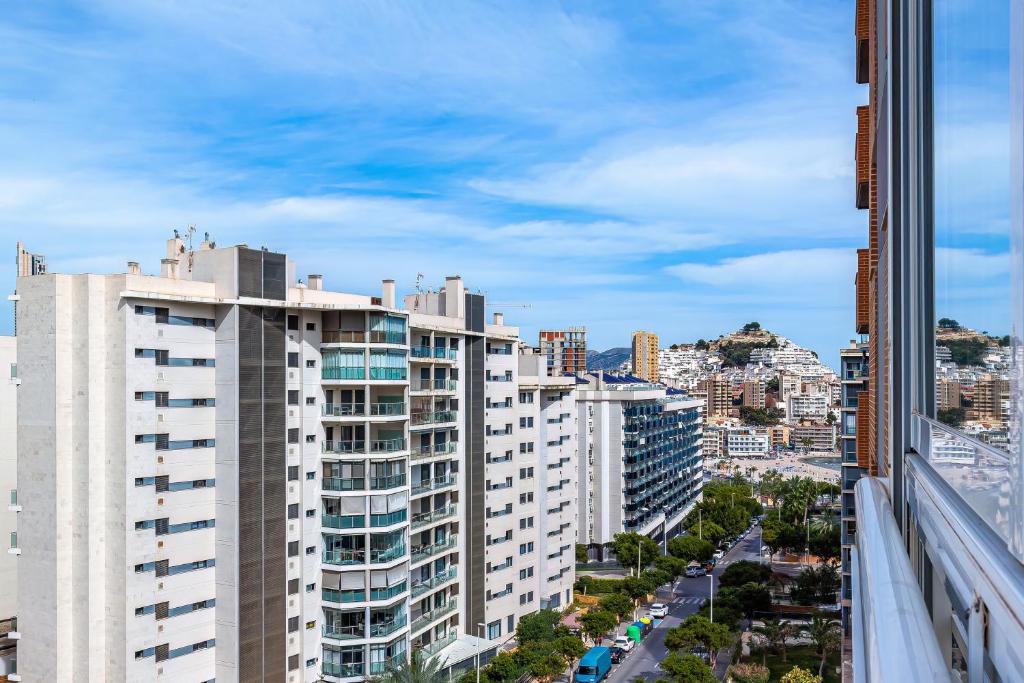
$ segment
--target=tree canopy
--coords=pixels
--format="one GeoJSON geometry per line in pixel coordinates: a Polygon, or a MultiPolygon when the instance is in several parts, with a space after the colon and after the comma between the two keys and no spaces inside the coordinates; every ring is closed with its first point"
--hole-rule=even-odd
{"type": "MultiPolygon", "coordinates": [[[[713,556],[715,548],[710,540],[702,540],[692,533],[688,535],[674,537],[668,541],[668,551],[673,557],[688,563],[692,561],[703,562],[708,560],[713,556]]],[[[714,524],[709,522],[708,527],[714,524]]],[[[705,531],[709,531],[706,526],[705,531]]],[[[723,535],[724,530],[720,530],[723,535]]]]}
{"type": "Polygon", "coordinates": [[[612,550],[620,564],[626,568],[636,569],[638,562],[638,546],[639,548],[639,560],[641,569],[650,565],[660,553],[660,548],[656,542],[644,535],[634,532],[622,532],[614,535],[612,543],[612,550]]]}
{"type": "Polygon", "coordinates": [[[672,652],[661,663],[662,669],[672,677],[673,683],[719,683],[711,668],[697,655],[672,652]]]}

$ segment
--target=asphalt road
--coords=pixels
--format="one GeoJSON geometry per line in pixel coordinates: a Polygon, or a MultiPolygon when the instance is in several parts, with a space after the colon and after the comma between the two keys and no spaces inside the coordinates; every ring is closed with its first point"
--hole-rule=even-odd
{"type": "MultiPolygon", "coordinates": [[[[712,580],[717,591],[718,578],[729,564],[741,560],[758,560],[761,527],[757,525],[748,536],[729,551],[717,565],[711,575],[697,578],[681,578],[671,587],[666,585],[659,590],[658,601],[669,604],[669,615],[608,674],[607,683],[631,683],[638,677],[653,680],[664,675],[659,669],[659,664],[669,653],[663,642],[667,631],[698,610],[700,606],[709,596],[712,580]]],[[[620,631],[624,632],[626,625],[620,626],[620,631]]]]}

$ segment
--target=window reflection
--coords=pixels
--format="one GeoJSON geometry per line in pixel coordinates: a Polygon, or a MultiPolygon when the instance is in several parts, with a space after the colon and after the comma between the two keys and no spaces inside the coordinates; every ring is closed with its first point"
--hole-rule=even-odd
{"type": "Polygon", "coordinates": [[[1010,160],[1010,40],[1009,1],[935,0],[933,8],[934,170],[936,358],[936,400],[939,420],[999,449],[1009,450],[1011,293],[1010,250],[1011,221],[1010,160]]]}

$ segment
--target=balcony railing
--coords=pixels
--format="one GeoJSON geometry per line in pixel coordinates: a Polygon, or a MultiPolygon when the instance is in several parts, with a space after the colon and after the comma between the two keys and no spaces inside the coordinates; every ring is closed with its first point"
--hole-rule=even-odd
{"type": "Polygon", "coordinates": [[[365,369],[361,366],[356,367],[323,367],[321,371],[322,380],[361,380],[365,379],[365,369]]]}
{"type": "Polygon", "coordinates": [[[426,512],[418,513],[412,516],[411,525],[413,529],[421,528],[436,522],[453,517],[457,514],[457,508],[453,503],[444,507],[426,512]]]}
{"type": "Polygon", "coordinates": [[[378,675],[397,668],[407,661],[407,656],[405,652],[401,652],[381,661],[370,662],[369,671],[371,675],[378,675]]]}
{"type": "Polygon", "coordinates": [[[323,404],[323,415],[327,417],[337,417],[360,416],[365,415],[365,403],[327,403],[323,404]]]}
{"type": "Polygon", "coordinates": [[[334,330],[326,330],[322,332],[321,343],[365,343],[366,339],[366,333],[362,331],[334,330]]]}
{"type": "Polygon", "coordinates": [[[408,585],[406,581],[403,581],[396,585],[384,588],[371,588],[371,600],[390,600],[404,593],[408,590],[408,585]]]}
{"type": "Polygon", "coordinates": [[[429,411],[413,412],[411,415],[411,424],[414,426],[420,425],[445,423],[457,421],[457,411],[451,410],[443,410],[441,411],[429,411]]]}
{"type": "Polygon", "coordinates": [[[420,650],[424,656],[429,657],[433,656],[452,643],[457,639],[457,631],[453,629],[448,632],[445,636],[435,640],[428,644],[420,647],[420,650]]]}
{"type": "Polygon", "coordinates": [[[371,523],[371,527],[383,527],[401,523],[406,521],[407,517],[407,510],[403,509],[388,513],[370,514],[371,523]]]}
{"type": "Polygon", "coordinates": [[[449,473],[431,479],[422,481],[412,487],[412,495],[417,495],[431,491],[449,487],[455,485],[456,481],[456,475],[449,473]]]}
{"type": "Polygon", "coordinates": [[[366,592],[363,590],[343,590],[324,588],[322,590],[322,599],[327,602],[342,604],[346,603],[363,602],[366,600],[366,592]]]}
{"type": "Polygon", "coordinates": [[[405,555],[407,551],[406,547],[404,543],[400,543],[386,548],[371,548],[370,553],[370,561],[375,564],[391,562],[399,559],[405,555]]]}
{"type": "Polygon", "coordinates": [[[512,376],[498,375],[491,376],[487,376],[485,381],[498,382],[512,382],[513,380],[512,376]]]}
{"type": "Polygon", "coordinates": [[[448,568],[448,569],[436,574],[429,579],[422,581],[413,583],[411,589],[411,596],[415,598],[450,582],[455,578],[457,573],[455,565],[448,568]]]}
{"type": "Polygon", "coordinates": [[[414,346],[409,349],[412,357],[418,359],[457,360],[457,351],[453,349],[448,349],[440,347],[420,346],[414,346]]]}
{"type": "Polygon", "coordinates": [[[917,683],[951,680],[932,625],[932,621],[904,546],[904,539],[896,522],[883,484],[875,478],[865,476],[854,486],[858,516],[856,547],[851,551],[853,589],[853,613],[851,617],[854,669],[858,673],[857,680],[877,683],[888,681],[917,683]]]}
{"type": "Polygon", "coordinates": [[[339,640],[359,639],[365,637],[365,626],[361,624],[354,626],[341,626],[330,624],[324,624],[322,631],[324,637],[339,640]]]}
{"type": "Polygon", "coordinates": [[[449,441],[444,443],[417,447],[411,454],[412,459],[416,459],[432,457],[440,455],[454,454],[457,448],[456,442],[449,441]]]}
{"type": "Polygon", "coordinates": [[[324,477],[322,485],[323,490],[330,491],[353,491],[365,489],[365,478],[346,478],[324,477]]]}
{"type": "Polygon", "coordinates": [[[360,550],[324,550],[322,558],[324,563],[343,566],[348,565],[365,564],[366,550],[358,549],[360,550]]]}
{"type": "Polygon", "coordinates": [[[342,515],[322,514],[322,527],[338,529],[347,529],[364,528],[366,524],[364,515],[342,515]]]}
{"type": "Polygon", "coordinates": [[[433,622],[453,612],[457,609],[457,598],[450,598],[446,603],[421,614],[419,617],[414,620],[411,629],[414,631],[421,630],[433,622]]]}
{"type": "Polygon", "coordinates": [[[407,618],[404,614],[400,614],[394,618],[386,621],[370,624],[369,633],[371,638],[385,637],[404,627],[408,623],[407,618]]]}
{"type": "Polygon", "coordinates": [[[405,367],[380,367],[370,366],[370,380],[405,380],[407,377],[407,372],[405,367]]]}
{"type": "Polygon", "coordinates": [[[411,391],[431,391],[454,392],[458,389],[458,381],[454,379],[443,378],[427,379],[421,378],[412,382],[411,391]]]}
{"type": "Polygon", "coordinates": [[[407,341],[407,335],[403,332],[379,331],[370,331],[370,343],[404,345],[407,341]]]}
{"type": "Polygon", "coordinates": [[[370,447],[371,453],[390,453],[404,450],[406,447],[406,442],[403,437],[388,439],[381,439],[370,441],[370,447]]]}
{"type": "Polygon", "coordinates": [[[411,562],[415,563],[429,558],[449,551],[456,547],[457,543],[457,536],[454,533],[442,542],[423,546],[413,547],[411,555],[411,562]]]}
{"type": "Polygon", "coordinates": [[[322,664],[322,670],[325,675],[343,678],[362,677],[364,674],[364,667],[363,663],[352,663],[350,664],[336,663],[324,661],[322,664]]]}
{"type": "Polygon", "coordinates": [[[371,404],[371,416],[400,416],[404,415],[406,411],[406,407],[404,402],[380,402],[371,404]]]}
{"type": "Polygon", "coordinates": [[[372,490],[378,490],[394,488],[404,486],[407,480],[406,473],[402,473],[380,477],[372,477],[370,481],[372,490]]]}
{"type": "Polygon", "coordinates": [[[341,440],[343,441],[327,440],[323,441],[322,449],[324,453],[337,453],[341,454],[352,453],[365,453],[366,441],[361,440],[341,440]]]}

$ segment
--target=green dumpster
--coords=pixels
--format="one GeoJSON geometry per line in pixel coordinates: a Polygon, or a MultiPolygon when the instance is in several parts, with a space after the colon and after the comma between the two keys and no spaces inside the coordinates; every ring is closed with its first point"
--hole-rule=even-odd
{"type": "Polygon", "coordinates": [[[633,625],[629,625],[626,630],[626,636],[634,641],[634,642],[639,643],[641,640],[641,631],[639,626],[633,625]]]}

